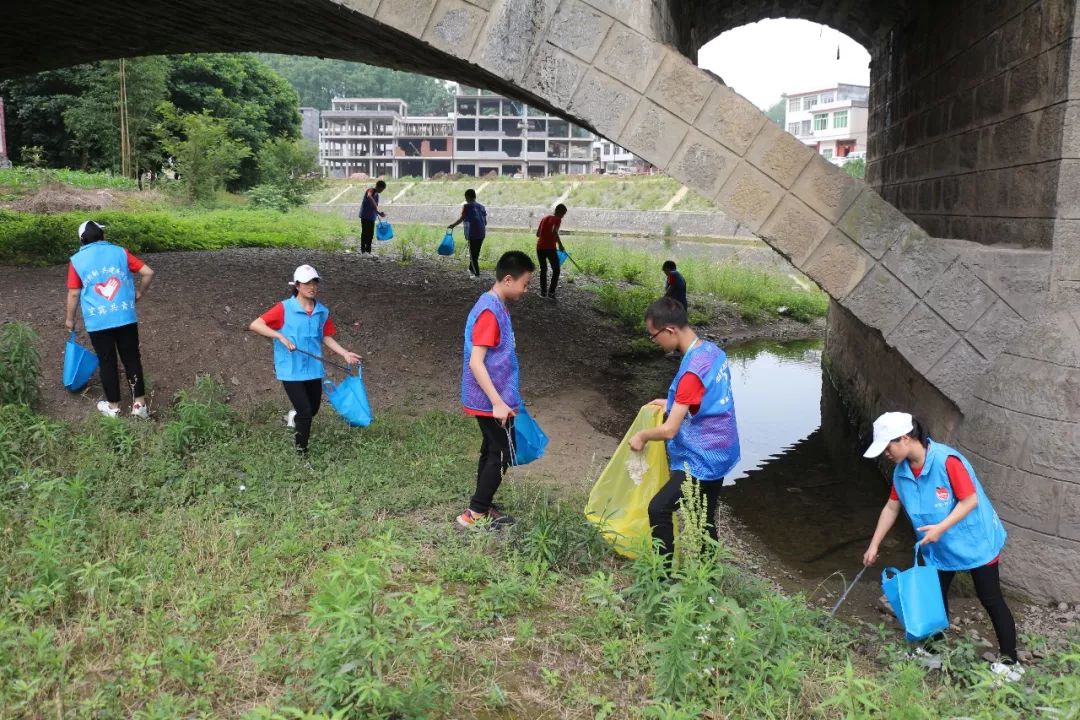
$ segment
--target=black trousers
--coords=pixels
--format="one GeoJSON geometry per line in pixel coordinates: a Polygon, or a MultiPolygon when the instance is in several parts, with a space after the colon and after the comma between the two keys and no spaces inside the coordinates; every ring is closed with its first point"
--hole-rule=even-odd
{"type": "Polygon", "coordinates": [[[372,253],[372,241],[374,237],[375,229],[375,220],[369,220],[361,219],[361,253],[372,253]]]}
{"type": "Polygon", "coordinates": [[[469,272],[473,275],[480,276],[479,259],[481,249],[484,239],[483,238],[476,240],[468,239],[470,261],[469,262],[469,272]]]}
{"type": "Polygon", "coordinates": [[[538,249],[537,254],[540,270],[540,287],[541,295],[554,295],[560,275],[561,269],[557,250],[544,250],[538,249]],[[551,282],[549,287],[547,283],[548,263],[551,267],[551,282]]]}
{"type": "MultiPolygon", "coordinates": [[[[669,480],[651,500],[648,509],[649,519],[653,537],[661,541],[661,553],[669,558],[674,552],[674,513],[680,504],[683,494],[682,486],[686,479],[686,474],[682,471],[671,471],[669,480]]],[[[715,523],[719,494],[723,484],[721,478],[713,481],[704,481],[699,483],[700,491],[704,496],[706,503],[706,528],[711,538],[719,540],[715,523]]]]}
{"type": "Polygon", "coordinates": [[[300,381],[282,381],[286,393],[296,412],[294,437],[298,451],[307,452],[312,422],[320,407],[322,398],[322,380],[318,379],[300,381]]]}
{"type": "MultiPolygon", "coordinates": [[[[1000,583],[999,565],[995,563],[973,569],[969,571],[973,581],[977,596],[990,618],[996,634],[1002,654],[1017,661],[1017,636],[1014,618],[1003,596],[1000,583]]],[[[948,610],[948,592],[956,571],[938,571],[946,610],[948,610]]]]}
{"type": "Polygon", "coordinates": [[[138,326],[136,322],[126,325],[87,333],[100,364],[99,369],[101,380],[106,398],[110,403],[118,403],[121,397],[117,361],[117,355],[123,364],[127,381],[132,387],[133,397],[141,397],[145,395],[145,389],[139,342],[138,326]]]}
{"type": "Polygon", "coordinates": [[[514,430],[514,419],[510,417],[505,427],[499,421],[491,417],[477,417],[482,437],[475,493],[470,499],[469,508],[475,513],[485,513],[491,508],[494,497],[502,481],[504,474],[511,464],[514,430]]]}

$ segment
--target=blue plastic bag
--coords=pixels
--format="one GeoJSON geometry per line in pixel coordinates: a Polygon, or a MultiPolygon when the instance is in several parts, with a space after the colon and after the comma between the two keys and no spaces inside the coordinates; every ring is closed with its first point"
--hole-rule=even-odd
{"type": "Polygon", "coordinates": [[[78,344],[75,331],[73,329],[66,344],[63,371],[63,385],[68,391],[77,392],[83,389],[99,366],[99,361],[97,355],[78,344]]]}
{"type": "Polygon", "coordinates": [[[524,465],[543,457],[548,441],[548,437],[522,406],[514,418],[515,445],[513,457],[513,465],[524,465]]]}
{"type": "Polygon", "coordinates": [[[442,240],[437,249],[437,253],[442,256],[450,256],[454,254],[455,246],[452,230],[447,230],[442,240]]]}
{"type": "Polygon", "coordinates": [[[558,250],[557,253],[558,260],[561,265],[565,264],[569,257],[568,253],[562,250],[558,250]]]}
{"type": "Polygon", "coordinates": [[[376,239],[380,241],[390,241],[394,236],[392,226],[387,220],[381,220],[376,223],[376,239]]]}
{"type": "Polygon", "coordinates": [[[902,572],[893,567],[885,568],[882,572],[882,589],[894,612],[904,628],[906,639],[910,641],[921,640],[949,628],[949,621],[945,607],[937,568],[919,564],[921,543],[916,543],[913,567],[902,572]]]}
{"type": "Polygon", "coordinates": [[[333,407],[350,426],[357,427],[367,427],[373,421],[372,413],[363,380],[361,367],[357,365],[355,375],[350,375],[336,385],[329,379],[324,380],[323,386],[333,407]]]}

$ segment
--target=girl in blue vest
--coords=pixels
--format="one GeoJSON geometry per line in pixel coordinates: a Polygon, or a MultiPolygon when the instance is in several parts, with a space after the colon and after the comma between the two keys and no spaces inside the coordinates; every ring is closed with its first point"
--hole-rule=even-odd
{"type": "Polygon", "coordinates": [[[920,422],[907,413],[890,412],[882,415],[874,422],[872,443],[863,456],[872,459],[882,454],[895,465],[892,490],[863,559],[865,565],[870,566],[878,559],[880,543],[894,524],[902,506],[908,515],[928,564],[938,568],[943,596],[948,607],[947,593],[956,571],[970,572],[979,600],[989,615],[999,642],[1002,660],[991,665],[994,672],[1016,680],[1023,671],[1017,664],[1016,631],[1014,619],[1001,591],[998,560],[1006,539],[1006,532],[967,459],[953,448],[931,440],[920,422]]]}
{"type": "Polygon", "coordinates": [[[486,231],[487,217],[486,208],[476,200],[476,193],[474,189],[466,189],[465,194],[465,200],[459,218],[447,227],[449,231],[459,224],[463,224],[465,237],[468,242],[470,259],[468,271],[471,278],[480,280],[479,258],[483,242],[486,237],[486,231]]]}
{"type": "Polygon", "coordinates": [[[356,353],[346,350],[332,336],[337,332],[326,307],[316,300],[319,287],[319,274],[309,264],[296,267],[292,282],[292,297],[280,302],[250,324],[250,329],[258,334],[273,339],[275,374],[281,382],[294,409],[288,414],[287,425],[294,428],[295,443],[301,453],[307,452],[312,421],[320,408],[324,373],[323,363],[317,358],[322,356],[324,345],[339,355],[349,364],[358,363],[360,359],[356,353]]]}
{"type": "Polygon", "coordinates": [[[662,554],[670,558],[673,552],[674,540],[673,514],[681,501],[687,468],[697,481],[705,499],[707,531],[714,540],[718,539],[715,521],[719,494],[724,478],[739,461],[741,453],[726,353],[714,344],[702,340],[689,325],[686,309],[681,303],[667,296],[652,303],[646,310],[645,323],[650,339],[668,352],[679,350],[682,355],[680,366],[669,388],[667,398],[654,400],[651,404],[664,408],[666,418],[662,426],[637,432],[629,441],[631,450],[640,451],[648,441],[666,440],[670,474],[668,483],[652,498],[648,510],[654,538],[659,540],[662,554]]]}
{"type": "Polygon", "coordinates": [[[463,366],[461,378],[461,401],[466,414],[476,417],[482,437],[475,492],[470,500],[469,506],[456,520],[462,527],[471,527],[481,520],[502,524],[513,522],[493,505],[493,499],[511,462],[513,451],[514,417],[521,405],[515,335],[507,303],[521,299],[526,292],[536,267],[530,257],[521,251],[509,251],[500,258],[496,266],[496,281],[493,287],[478,299],[467,318],[464,335],[463,366]]]}
{"type": "Polygon", "coordinates": [[[143,419],[149,418],[140,350],[136,308],[136,303],[149,288],[155,273],[151,268],[125,249],[107,242],[104,235],[104,226],[89,219],[81,224],[78,233],[83,247],[70,258],[67,283],[68,291],[65,323],[68,329],[74,329],[76,309],[81,309],[85,326],[100,364],[99,371],[106,400],[98,401],[97,410],[108,417],[117,417],[120,413],[120,386],[116,357],[122,362],[133,396],[131,416],[143,419]]]}

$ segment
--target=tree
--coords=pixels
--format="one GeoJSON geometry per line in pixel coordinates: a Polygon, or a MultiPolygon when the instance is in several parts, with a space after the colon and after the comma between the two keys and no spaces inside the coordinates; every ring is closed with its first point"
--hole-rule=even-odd
{"type": "Polygon", "coordinates": [[[401,98],[408,103],[410,113],[418,115],[447,113],[453,106],[453,95],[449,85],[444,81],[435,78],[358,63],[306,57],[264,54],[259,56],[262,61],[289,81],[298,93],[300,105],[327,110],[333,97],[378,97],[401,98]]]}
{"type": "Polygon", "coordinates": [[[771,106],[765,113],[773,123],[783,128],[786,115],[786,100],[782,96],[781,99],[771,106]]]}
{"type": "Polygon", "coordinates": [[[842,169],[851,176],[856,178],[863,179],[865,176],[865,157],[850,158],[842,165],[842,169]]]}
{"type": "Polygon", "coordinates": [[[169,100],[180,113],[206,113],[215,118],[226,120],[229,136],[249,148],[252,152],[241,163],[238,174],[230,182],[230,190],[250,187],[258,181],[259,171],[255,158],[264,143],[275,137],[298,138],[300,130],[297,93],[289,83],[252,55],[243,54],[174,55],[169,80],[169,100]]]}
{"type": "Polygon", "coordinates": [[[165,102],[160,109],[165,119],[157,128],[162,145],[169,154],[189,200],[198,203],[211,203],[230,180],[235,179],[240,175],[240,163],[251,155],[251,150],[240,141],[231,137],[227,121],[210,115],[208,111],[197,113],[179,114],[174,106],[165,102]]]}
{"type": "Polygon", "coordinates": [[[7,123],[7,137],[11,159],[17,163],[24,163],[23,148],[35,148],[35,156],[49,167],[79,167],[80,158],[64,121],[64,113],[75,104],[87,85],[86,76],[92,66],[82,65],[0,82],[0,94],[4,95],[7,123]]]}
{"type": "Polygon", "coordinates": [[[321,170],[318,161],[318,148],[313,143],[285,138],[276,138],[264,144],[258,156],[261,183],[249,191],[254,204],[285,210],[305,204],[309,195],[322,184],[321,170]]]}

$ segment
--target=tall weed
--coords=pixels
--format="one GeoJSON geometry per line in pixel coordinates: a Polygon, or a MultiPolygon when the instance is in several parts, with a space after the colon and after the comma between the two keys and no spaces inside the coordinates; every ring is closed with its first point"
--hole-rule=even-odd
{"type": "Polygon", "coordinates": [[[0,404],[20,404],[30,407],[35,406],[40,396],[39,384],[40,380],[39,355],[36,344],[39,338],[34,330],[24,322],[4,322],[0,328],[0,404]]]}

